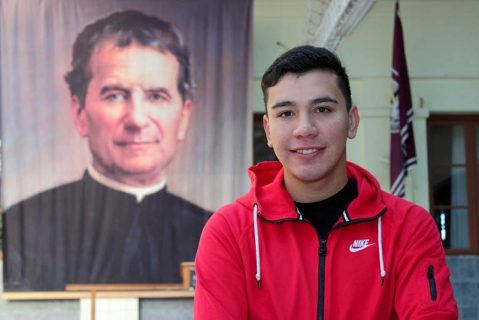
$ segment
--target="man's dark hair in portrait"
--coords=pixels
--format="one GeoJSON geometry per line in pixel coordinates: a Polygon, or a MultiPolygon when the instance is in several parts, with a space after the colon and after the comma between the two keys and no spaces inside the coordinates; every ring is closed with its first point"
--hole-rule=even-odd
{"type": "Polygon", "coordinates": [[[67,284],[90,283],[169,283],[180,282],[180,262],[194,260],[200,232],[211,213],[167,191],[167,169],[176,152],[177,144],[185,138],[192,109],[192,84],[189,53],[179,32],[171,23],[136,11],[130,10],[114,13],[85,27],[76,40],[73,47],[72,69],[65,77],[71,92],[71,113],[77,132],[88,141],[93,161],[80,180],[53,188],[14,205],[4,213],[4,286],[6,291],[64,290],[67,284]]]}

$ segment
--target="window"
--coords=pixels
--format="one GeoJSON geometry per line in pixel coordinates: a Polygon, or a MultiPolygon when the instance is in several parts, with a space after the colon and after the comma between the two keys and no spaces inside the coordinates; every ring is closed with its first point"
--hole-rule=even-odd
{"type": "Polygon", "coordinates": [[[432,115],[428,121],[428,148],[430,208],[439,230],[443,244],[449,254],[479,253],[479,230],[478,226],[479,220],[479,115],[432,115]]]}
{"type": "Polygon", "coordinates": [[[253,152],[254,160],[253,158],[254,164],[263,161],[273,161],[277,159],[272,149],[267,146],[267,141],[265,133],[263,127],[263,113],[254,113],[253,118],[253,148],[254,148],[253,152]]]}

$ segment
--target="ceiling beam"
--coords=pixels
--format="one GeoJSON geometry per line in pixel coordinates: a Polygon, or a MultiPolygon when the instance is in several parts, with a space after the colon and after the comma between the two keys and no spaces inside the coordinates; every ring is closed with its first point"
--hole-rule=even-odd
{"type": "Polygon", "coordinates": [[[377,0],[308,0],[307,37],[307,42],[312,45],[324,47],[334,51],[340,43],[343,38],[350,34],[364,17],[377,0]]]}

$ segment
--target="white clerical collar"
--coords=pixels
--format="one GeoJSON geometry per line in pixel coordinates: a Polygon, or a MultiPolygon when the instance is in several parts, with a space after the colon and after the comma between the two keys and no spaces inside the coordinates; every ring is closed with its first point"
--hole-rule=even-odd
{"type": "Polygon", "coordinates": [[[145,196],[155,193],[162,189],[166,186],[166,178],[154,185],[145,187],[135,187],[124,184],[107,177],[99,172],[91,165],[87,169],[88,172],[93,179],[99,183],[104,185],[112,189],[130,194],[135,196],[138,203],[142,201],[145,196]]]}

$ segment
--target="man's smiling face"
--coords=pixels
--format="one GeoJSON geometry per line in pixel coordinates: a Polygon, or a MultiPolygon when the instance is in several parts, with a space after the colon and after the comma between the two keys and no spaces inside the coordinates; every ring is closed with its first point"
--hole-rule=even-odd
{"type": "Polygon", "coordinates": [[[355,105],[348,113],[343,95],[338,86],[337,77],[333,72],[321,70],[313,70],[302,74],[287,73],[272,87],[268,88],[267,113],[264,117],[264,126],[268,141],[268,145],[273,148],[276,155],[284,167],[285,181],[288,187],[304,186],[310,183],[320,182],[325,185],[331,182],[335,184],[346,179],[346,142],[348,137],[352,139],[355,135],[359,119],[355,105]]]}

